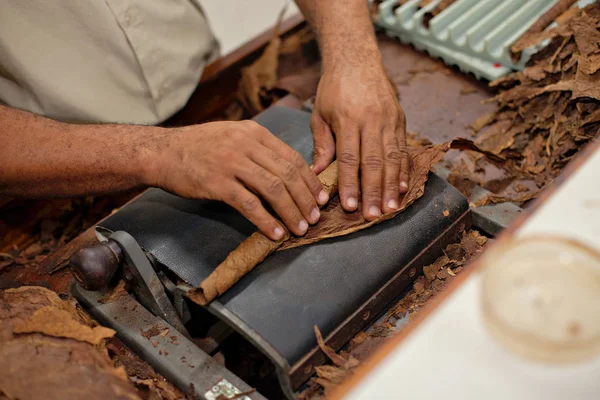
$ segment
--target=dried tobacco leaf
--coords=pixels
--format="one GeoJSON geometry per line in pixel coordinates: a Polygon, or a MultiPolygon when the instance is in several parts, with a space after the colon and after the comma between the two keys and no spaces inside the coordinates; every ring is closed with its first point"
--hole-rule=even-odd
{"type": "Polygon", "coordinates": [[[531,191],[533,192],[521,193],[513,196],[507,195],[503,195],[489,194],[480,199],[471,205],[474,207],[479,207],[487,205],[493,203],[498,203],[511,202],[520,203],[525,202],[531,200],[535,198],[539,195],[540,191],[531,191]]]}
{"type": "Polygon", "coordinates": [[[496,117],[496,112],[492,112],[484,115],[480,117],[474,122],[470,125],[471,129],[476,133],[477,133],[486,126],[490,124],[495,121],[496,117]]]}
{"type": "Polygon", "coordinates": [[[126,283],[122,278],[115,286],[107,295],[103,297],[98,300],[99,303],[104,304],[111,303],[116,301],[123,296],[127,295],[128,293],[126,289],[126,283]]]}
{"type": "MultiPolygon", "coordinates": [[[[600,119],[600,4],[593,3],[580,12],[576,7],[559,16],[560,24],[552,34],[557,36],[550,44],[533,56],[524,72],[512,74],[489,84],[500,91],[496,98],[498,108],[492,121],[489,116],[484,116],[475,125],[477,133],[475,141],[481,148],[502,156],[506,161],[503,168],[512,180],[534,181],[538,188],[543,188],[559,174],[571,158],[589,141],[598,136],[597,124],[600,119]],[[490,125],[487,129],[479,131],[485,125],[490,125]]],[[[478,204],[507,201],[524,201],[535,197],[539,191],[521,187],[514,193],[496,193],[480,200],[478,204]]],[[[475,181],[471,172],[461,170],[460,165],[454,165],[454,183],[468,187],[469,181],[475,181]]],[[[496,191],[505,190],[500,187],[494,187],[496,191]]],[[[501,186],[506,186],[507,181],[503,181],[501,186]]],[[[485,187],[486,183],[476,182],[485,187]]]]}
{"type": "MultiPolygon", "coordinates": [[[[139,399],[123,368],[115,368],[103,346],[92,345],[88,342],[68,339],[35,332],[23,336],[12,329],[33,320],[38,312],[48,315],[46,309],[58,310],[59,318],[68,321],[68,325],[79,324],[75,329],[79,337],[82,327],[90,329],[84,320],[80,319],[77,311],[71,303],[61,300],[53,291],[40,287],[22,287],[0,291],[0,358],[2,366],[11,366],[3,369],[0,375],[0,397],[5,396],[10,399],[66,399],[85,398],[90,400],[113,399],[139,399]]],[[[57,325],[55,321],[50,321],[49,325],[57,325]]]]}
{"type": "Polygon", "coordinates": [[[45,335],[56,337],[68,338],[96,345],[103,343],[104,340],[111,337],[115,334],[114,330],[100,326],[92,328],[82,324],[73,318],[71,314],[65,311],[52,306],[45,306],[35,311],[29,319],[16,323],[13,328],[13,333],[41,333],[45,335]]]}
{"type": "Polygon", "coordinates": [[[318,345],[322,352],[338,367],[342,367],[346,364],[347,360],[343,357],[339,355],[330,347],[326,345],[324,341],[321,333],[318,327],[315,324],[314,330],[318,345]]]}

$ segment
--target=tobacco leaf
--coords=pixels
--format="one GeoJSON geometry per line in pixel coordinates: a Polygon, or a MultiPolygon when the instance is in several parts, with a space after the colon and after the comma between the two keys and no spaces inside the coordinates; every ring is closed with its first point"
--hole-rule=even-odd
{"type": "Polygon", "coordinates": [[[251,65],[242,69],[239,87],[239,98],[249,112],[257,114],[263,111],[264,107],[261,100],[261,91],[272,89],[277,81],[277,73],[279,53],[281,44],[281,40],[278,36],[274,36],[260,57],[251,65]]]}
{"type": "Polygon", "coordinates": [[[314,330],[317,341],[318,346],[321,350],[331,361],[335,365],[339,367],[345,366],[347,361],[343,356],[339,355],[330,347],[326,345],[324,341],[321,333],[318,327],[315,324],[314,330]]]}
{"type": "MultiPolygon", "coordinates": [[[[391,219],[403,211],[423,195],[425,184],[428,178],[430,169],[441,160],[446,152],[451,148],[466,150],[480,150],[470,141],[463,139],[455,139],[455,140],[426,148],[409,148],[410,166],[408,189],[407,193],[401,196],[398,209],[393,212],[385,214],[372,221],[367,221],[360,210],[361,204],[359,200],[358,212],[347,213],[341,206],[339,196],[334,197],[321,211],[321,218],[317,224],[309,228],[308,232],[303,237],[291,237],[280,246],[279,251],[315,243],[327,239],[347,235],[370,227],[383,221],[391,219]]],[[[486,152],[487,156],[500,160],[493,154],[486,152]]]]}
{"type": "Polygon", "coordinates": [[[45,309],[56,309],[61,319],[89,328],[86,320],[82,319],[72,303],[60,299],[53,291],[40,287],[22,287],[17,289],[8,289],[0,292],[0,365],[8,367],[0,369],[0,393],[10,399],[28,399],[41,398],[54,400],[59,399],[84,398],[92,400],[101,399],[139,399],[134,389],[131,385],[123,368],[115,368],[102,344],[96,346],[85,342],[57,337],[35,332],[25,335],[13,332],[13,328],[32,320],[39,311],[47,315],[45,309]]]}
{"type": "Polygon", "coordinates": [[[455,171],[452,171],[448,177],[448,182],[461,192],[468,200],[471,197],[472,191],[477,185],[477,182],[473,181],[468,177],[464,176],[464,173],[455,171]]]}
{"type": "Polygon", "coordinates": [[[16,323],[13,328],[13,333],[41,333],[48,336],[68,338],[96,345],[103,343],[104,339],[114,336],[115,331],[111,329],[99,326],[92,328],[81,323],[74,319],[70,313],[52,306],[45,306],[35,311],[29,319],[16,323]]]}
{"type": "Polygon", "coordinates": [[[490,124],[495,121],[496,117],[496,112],[491,112],[480,117],[474,122],[470,125],[471,129],[476,133],[477,133],[486,126],[490,124]]]}
{"type": "Polygon", "coordinates": [[[469,182],[475,182],[484,187],[493,187],[496,193],[480,200],[478,204],[507,201],[524,201],[537,195],[537,190],[529,189],[512,192],[510,179],[534,182],[538,188],[543,188],[554,179],[586,143],[596,138],[599,132],[597,125],[600,120],[600,49],[600,6],[597,2],[580,11],[576,8],[570,9],[558,18],[559,26],[552,31],[556,36],[550,44],[534,55],[522,73],[514,73],[489,84],[499,91],[494,100],[499,104],[492,120],[488,115],[480,117],[481,123],[475,127],[476,135],[475,141],[481,148],[502,156],[506,162],[501,166],[509,178],[499,180],[486,177],[485,183],[474,179],[473,172],[461,168],[460,161],[452,160],[453,181],[469,192],[469,182]]]}
{"type": "Polygon", "coordinates": [[[432,143],[429,139],[421,137],[418,133],[408,131],[410,132],[406,132],[406,143],[408,147],[423,147],[432,145],[432,143]]]}
{"type": "Polygon", "coordinates": [[[126,289],[127,283],[122,279],[120,279],[115,287],[113,287],[109,293],[98,300],[99,303],[104,304],[111,303],[116,301],[123,296],[127,295],[128,293],[126,289]]]}
{"type": "Polygon", "coordinates": [[[596,73],[600,68],[600,54],[591,54],[586,56],[580,55],[577,60],[579,69],[583,74],[592,75],[596,73]]]}
{"type": "Polygon", "coordinates": [[[514,134],[512,135],[506,134],[513,125],[513,120],[500,120],[491,126],[477,137],[476,142],[478,146],[485,150],[496,154],[500,154],[505,149],[510,147],[514,142],[514,134]]]}
{"type": "Polygon", "coordinates": [[[533,191],[525,193],[519,193],[515,195],[505,195],[489,194],[480,199],[471,205],[474,207],[479,207],[487,205],[492,203],[496,203],[511,202],[520,203],[531,200],[535,198],[539,195],[540,191],[533,191]]]}
{"type": "Polygon", "coordinates": [[[526,77],[533,80],[538,81],[542,80],[543,79],[547,76],[547,72],[544,69],[544,65],[538,64],[540,65],[536,65],[529,67],[525,68],[523,72],[525,76],[526,77]]]}
{"type": "Polygon", "coordinates": [[[589,15],[584,11],[581,16],[570,21],[570,27],[572,31],[580,54],[584,56],[597,52],[600,48],[600,33],[596,27],[598,22],[597,19],[589,15]]]}

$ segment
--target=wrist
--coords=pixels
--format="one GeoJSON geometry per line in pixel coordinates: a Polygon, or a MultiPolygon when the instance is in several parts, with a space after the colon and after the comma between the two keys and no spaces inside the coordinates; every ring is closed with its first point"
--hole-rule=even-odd
{"type": "Polygon", "coordinates": [[[169,158],[168,151],[171,146],[171,142],[176,135],[177,129],[171,129],[156,127],[143,127],[144,132],[138,136],[139,143],[133,147],[134,151],[133,157],[134,161],[134,168],[133,173],[136,179],[141,185],[151,187],[161,187],[161,176],[164,172],[169,158]]]}

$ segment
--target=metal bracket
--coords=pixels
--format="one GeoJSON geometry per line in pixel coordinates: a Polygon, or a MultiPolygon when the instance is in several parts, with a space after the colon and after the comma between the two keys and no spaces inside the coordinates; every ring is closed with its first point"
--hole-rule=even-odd
{"type": "Polygon", "coordinates": [[[164,289],[163,283],[155,271],[143,250],[131,235],[123,231],[117,231],[110,235],[109,239],[115,241],[122,248],[125,259],[125,268],[123,274],[124,279],[132,285],[132,289],[139,301],[154,314],[162,318],[184,335],[189,338],[189,334],[181,321],[177,312],[164,289]]]}

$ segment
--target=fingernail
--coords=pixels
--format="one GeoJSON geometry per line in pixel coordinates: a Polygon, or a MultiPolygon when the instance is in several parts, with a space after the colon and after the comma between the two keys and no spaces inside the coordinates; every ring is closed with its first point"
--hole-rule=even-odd
{"type": "Polygon", "coordinates": [[[399,183],[400,187],[400,188],[407,189],[408,189],[408,184],[404,181],[403,181],[399,183]]]}
{"type": "Polygon", "coordinates": [[[357,201],[355,198],[351,197],[348,197],[346,201],[346,206],[350,209],[355,209],[357,206],[357,201]]]}
{"type": "Polygon", "coordinates": [[[318,221],[320,217],[320,213],[318,209],[316,208],[314,208],[310,215],[311,221],[313,223],[319,222],[318,221]]]}
{"type": "Polygon", "coordinates": [[[276,240],[280,240],[283,237],[284,233],[283,229],[280,227],[276,227],[273,232],[276,240]]]}
{"type": "Polygon", "coordinates": [[[319,193],[318,198],[318,203],[321,205],[323,205],[327,203],[329,199],[329,197],[326,192],[324,192],[323,190],[319,193]]]}
{"type": "Polygon", "coordinates": [[[314,169],[314,165],[312,163],[310,166],[311,171],[312,170],[314,169]]]}
{"type": "Polygon", "coordinates": [[[380,211],[379,207],[373,205],[369,207],[369,214],[374,217],[378,217],[381,215],[381,211],[380,211]]]}
{"type": "Polygon", "coordinates": [[[391,209],[396,210],[398,207],[398,203],[397,201],[392,199],[387,202],[387,207],[391,209]]]}
{"type": "Polygon", "coordinates": [[[299,223],[298,227],[301,234],[305,234],[308,229],[308,223],[304,220],[303,220],[299,223]]]}

